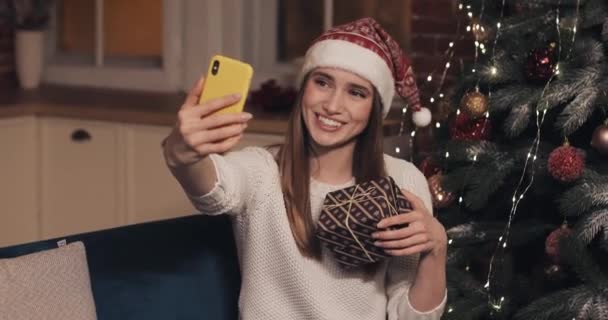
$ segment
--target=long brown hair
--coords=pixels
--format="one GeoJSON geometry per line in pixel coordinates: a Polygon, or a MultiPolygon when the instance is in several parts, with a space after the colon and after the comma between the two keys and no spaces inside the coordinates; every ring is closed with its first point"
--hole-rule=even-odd
{"type": "MultiPolygon", "coordinates": [[[[288,218],[293,236],[300,251],[303,255],[321,259],[321,245],[314,235],[315,226],[312,220],[310,198],[310,158],[314,155],[311,138],[304,122],[302,100],[309,78],[310,73],[304,77],[289,120],[284,144],[280,146],[276,157],[281,177],[281,185],[288,218]]],[[[374,87],[372,110],[366,127],[357,138],[353,156],[353,173],[356,183],[379,178],[386,175],[383,153],[382,114],[382,103],[379,95],[374,87]]]]}

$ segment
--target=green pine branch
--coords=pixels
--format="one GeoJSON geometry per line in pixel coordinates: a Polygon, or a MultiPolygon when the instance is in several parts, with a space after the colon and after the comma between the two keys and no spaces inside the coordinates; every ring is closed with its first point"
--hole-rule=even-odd
{"type": "Polygon", "coordinates": [[[575,227],[573,231],[576,237],[580,241],[585,245],[589,245],[594,238],[603,230],[608,230],[608,208],[604,209],[598,210],[585,215],[582,219],[577,222],[575,227]]]}
{"type": "Polygon", "coordinates": [[[576,236],[566,236],[559,240],[560,257],[566,264],[571,265],[578,276],[588,287],[599,293],[606,295],[608,294],[608,278],[602,271],[599,265],[595,261],[587,249],[585,244],[580,241],[576,236]]]}
{"type": "Polygon", "coordinates": [[[584,171],[583,175],[578,181],[575,186],[563,193],[563,196],[558,199],[559,209],[562,215],[567,216],[578,216],[594,208],[608,207],[608,177],[602,176],[589,169],[584,171]]]}
{"type": "Polygon", "coordinates": [[[558,319],[570,320],[577,316],[581,308],[585,306],[588,302],[593,302],[594,293],[584,286],[580,286],[573,288],[559,291],[543,297],[534,301],[525,307],[516,312],[513,320],[560,320],[558,319]]]}

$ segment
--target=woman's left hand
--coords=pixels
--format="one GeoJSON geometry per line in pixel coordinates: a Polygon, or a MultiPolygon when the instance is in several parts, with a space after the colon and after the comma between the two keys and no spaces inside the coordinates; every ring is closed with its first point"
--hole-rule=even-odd
{"type": "Polygon", "coordinates": [[[412,206],[412,211],[407,213],[386,218],[380,221],[377,226],[380,229],[385,229],[392,226],[407,225],[399,229],[378,231],[371,235],[376,240],[375,244],[379,247],[384,248],[386,253],[393,256],[405,256],[420,253],[423,255],[431,254],[445,257],[447,250],[447,236],[444,228],[440,222],[426,209],[421,199],[409,191],[402,189],[403,193],[412,206]]]}

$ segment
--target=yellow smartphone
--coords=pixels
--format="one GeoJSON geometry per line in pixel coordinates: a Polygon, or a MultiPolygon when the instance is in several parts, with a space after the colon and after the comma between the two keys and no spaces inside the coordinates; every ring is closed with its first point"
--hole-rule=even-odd
{"type": "Polygon", "coordinates": [[[210,62],[202,93],[199,100],[199,105],[209,100],[236,93],[240,93],[242,98],[238,102],[217,111],[217,113],[238,113],[243,111],[246,99],[249,91],[253,70],[252,66],[244,62],[220,55],[214,55],[210,62]]]}

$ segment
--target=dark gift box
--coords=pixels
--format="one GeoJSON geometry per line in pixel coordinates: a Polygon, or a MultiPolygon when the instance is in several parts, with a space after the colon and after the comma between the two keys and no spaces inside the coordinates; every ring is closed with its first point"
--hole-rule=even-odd
{"type": "Polygon", "coordinates": [[[377,223],[386,217],[411,212],[411,206],[393,179],[389,177],[362,183],[343,189],[331,192],[326,195],[315,233],[322,244],[333,252],[341,266],[349,268],[380,261],[388,256],[383,249],[374,245],[374,240],[370,235],[378,230],[377,223]]]}

